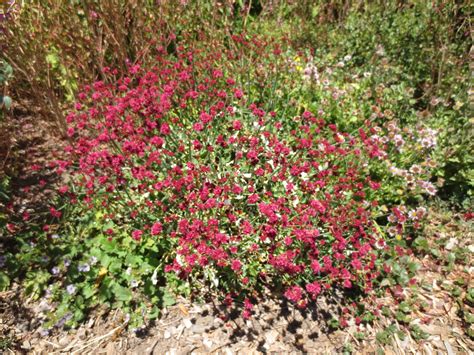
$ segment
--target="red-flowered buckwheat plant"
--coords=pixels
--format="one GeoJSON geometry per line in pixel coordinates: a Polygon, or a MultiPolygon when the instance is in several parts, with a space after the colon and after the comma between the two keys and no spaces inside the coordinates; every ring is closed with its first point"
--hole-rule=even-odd
{"type": "MultiPolygon", "coordinates": [[[[206,54],[180,46],[175,55],[168,55],[164,49],[159,50],[155,66],[145,69],[137,65],[130,66],[130,75],[110,83],[98,81],[79,94],[75,109],[67,118],[71,143],[67,150],[69,160],[57,161],[57,170],[71,175],[70,189],[62,187],[61,192],[89,209],[105,211],[104,224],[109,226],[103,238],[132,238],[136,244],[158,245],[165,272],[183,279],[198,277],[220,288],[224,294],[249,294],[263,286],[281,285],[285,297],[303,308],[309,300],[334,287],[355,288],[368,292],[372,290],[373,282],[380,274],[380,256],[386,246],[373,221],[372,212],[377,203],[377,191],[382,183],[372,180],[369,171],[369,161],[385,159],[384,143],[372,137],[378,131],[369,123],[352,133],[342,132],[322,116],[290,104],[271,112],[271,102],[253,101],[244,88],[251,78],[231,73],[232,61],[239,62],[239,57],[223,50],[206,54]]],[[[245,313],[250,315],[251,305],[246,298],[245,313]]]]}

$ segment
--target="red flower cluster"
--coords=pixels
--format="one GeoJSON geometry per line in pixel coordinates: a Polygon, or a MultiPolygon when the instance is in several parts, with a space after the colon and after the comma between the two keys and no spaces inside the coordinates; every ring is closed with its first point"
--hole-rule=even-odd
{"type": "MultiPolygon", "coordinates": [[[[378,277],[377,261],[380,238],[371,221],[372,194],[381,184],[370,178],[366,161],[383,158],[383,146],[370,138],[373,129],[368,125],[355,134],[340,132],[337,126],[308,111],[301,114],[289,104],[285,112],[267,112],[264,105],[250,102],[251,96],[238,84],[239,78],[230,76],[232,63],[238,63],[243,53],[224,49],[209,54],[179,46],[176,56],[171,56],[161,47],[154,68],[145,70],[136,65],[130,68],[130,76],[111,84],[100,81],[86,87],[80,95],[75,111],[68,116],[69,134],[73,143],[67,148],[71,160],[58,162],[58,171],[67,170],[75,175],[74,189],[60,188],[62,192],[90,207],[108,210],[106,218],[118,226],[130,228],[130,236],[138,242],[151,237],[158,243],[165,239],[175,257],[165,270],[184,278],[196,271],[207,268],[234,287],[251,290],[259,284],[272,284],[277,278],[286,286],[285,297],[301,306],[332,285],[347,287],[357,286],[366,291],[371,290],[373,280],[378,277]]],[[[275,49],[271,54],[277,63],[281,52],[275,49]]],[[[243,38],[233,38],[241,46],[243,38]]],[[[251,48],[262,48],[256,41],[251,48]]],[[[109,229],[107,234],[112,236],[114,231],[109,229]]]]}

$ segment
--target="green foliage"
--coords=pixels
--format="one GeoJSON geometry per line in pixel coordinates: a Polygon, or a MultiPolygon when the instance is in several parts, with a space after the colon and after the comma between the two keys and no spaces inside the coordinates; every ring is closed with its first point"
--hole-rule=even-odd
{"type": "Polygon", "coordinates": [[[0,350],[5,351],[9,349],[13,344],[13,340],[10,338],[9,338],[4,337],[0,338],[0,350]]]}
{"type": "Polygon", "coordinates": [[[405,335],[401,330],[398,330],[395,324],[392,324],[386,328],[384,329],[386,330],[381,331],[376,334],[376,341],[382,345],[389,345],[392,343],[393,339],[392,339],[395,334],[397,334],[399,338],[404,339],[405,335]]]}
{"type": "MultiPolygon", "coordinates": [[[[52,236],[45,233],[33,232],[37,237],[35,243],[28,242],[30,235],[23,236],[20,252],[15,255],[7,255],[11,271],[14,269],[13,264],[22,266],[12,274],[25,273],[23,283],[26,294],[36,299],[43,297],[45,293],[59,302],[45,327],[52,327],[58,323],[68,326],[75,326],[84,319],[91,309],[104,306],[122,309],[126,313],[130,313],[130,327],[137,327],[159,315],[159,309],[172,305],[176,302],[174,296],[165,285],[165,275],[163,269],[166,258],[165,250],[170,248],[166,246],[167,240],[151,240],[138,246],[125,234],[109,238],[104,232],[111,226],[104,222],[103,213],[84,210],[71,210],[68,222],[52,236]]],[[[7,286],[8,277],[0,273],[0,289],[7,286]]],[[[178,280],[170,279],[169,285],[178,286],[178,280]]]]}
{"type": "MultiPolygon", "coordinates": [[[[316,57],[325,57],[322,67],[330,60],[339,60],[347,55],[351,55],[350,67],[353,74],[371,73],[371,88],[384,86],[381,95],[374,95],[374,90],[368,100],[353,100],[353,106],[359,108],[359,103],[368,107],[376,104],[382,113],[388,109],[402,126],[413,126],[421,122],[439,131],[438,147],[435,160],[437,164],[435,173],[441,186],[440,196],[466,207],[472,203],[474,168],[473,154],[474,142],[473,121],[469,114],[470,71],[469,64],[471,41],[469,35],[469,19],[470,7],[467,2],[453,2],[441,0],[428,3],[421,1],[413,0],[405,2],[353,2],[341,3],[332,1],[303,2],[278,8],[277,22],[286,19],[285,27],[266,24],[271,32],[276,27],[289,34],[295,44],[314,48],[316,57]],[[299,31],[287,31],[292,26],[299,31]],[[381,100],[382,105],[375,103],[381,100]]],[[[343,107],[338,115],[340,123],[352,122],[357,119],[353,114],[353,108],[343,107]]],[[[370,111],[362,106],[361,110],[366,116],[370,111]]],[[[346,69],[345,81],[350,76],[346,69]]]]}
{"type": "Polygon", "coordinates": [[[6,95],[7,86],[8,82],[12,79],[13,75],[13,70],[11,66],[4,60],[0,60],[0,109],[4,107],[7,111],[11,108],[12,100],[9,96],[6,95]]]}
{"type": "Polygon", "coordinates": [[[422,330],[419,325],[413,324],[415,325],[411,325],[409,330],[410,330],[411,337],[417,341],[424,340],[428,338],[429,336],[429,334],[422,330]]]}
{"type": "Polygon", "coordinates": [[[5,85],[13,76],[13,70],[11,66],[6,61],[2,60],[0,62],[0,85],[5,85]]]}

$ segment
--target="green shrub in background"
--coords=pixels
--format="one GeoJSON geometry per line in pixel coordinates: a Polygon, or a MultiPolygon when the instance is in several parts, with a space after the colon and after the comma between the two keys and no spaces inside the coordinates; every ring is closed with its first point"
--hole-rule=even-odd
{"type": "MultiPolygon", "coordinates": [[[[351,1],[346,2],[328,1],[306,1],[290,3],[278,7],[267,22],[256,22],[255,26],[261,31],[274,32],[277,27],[290,38],[294,45],[304,49],[311,49],[317,61],[318,69],[323,71],[327,63],[336,63],[349,54],[351,59],[340,78],[341,83],[352,75],[362,76],[366,73],[371,75],[370,84],[371,88],[370,99],[363,102],[367,105],[376,105],[381,112],[388,111],[403,127],[414,127],[418,125],[427,125],[439,131],[436,159],[437,165],[433,182],[440,184],[440,197],[451,200],[455,204],[469,206],[472,200],[474,184],[473,137],[473,124],[469,104],[471,41],[469,14],[472,6],[466,1],[455,2],[440,0],[431,2],[413,0],[373,2],[351,1]]],[[[340,116],[339,124],[347,124],[351,112],[347,111],[340,116]]],[[[364,110],[364,114],[369,115],[367,108],[357,107],[364,110]]],[[[352,106],[360,106],[357,101],[352,106]]]]}

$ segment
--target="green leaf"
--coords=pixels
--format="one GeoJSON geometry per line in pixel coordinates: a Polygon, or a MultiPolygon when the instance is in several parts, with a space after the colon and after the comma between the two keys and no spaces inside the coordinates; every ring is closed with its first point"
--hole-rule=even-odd
{"type": "Polygon", "coordinates": [[[1,272],[0,273],[0,291],[4,291],[5,290],[9,287],[10,283],[10,279],[5,273],[1,272]]]}
{"type": "Polygon", "coordinates": [[[160,309],[156,306],[154,306],[148,314],[148,317],[151,319],[155,319],[159,317],[160,313],[160,309]]]}
{"type": "Polygon", "coordinates": [[[4,96],[2,102],[3,105],[8,111],[11,107],[12,103],[12,99],[8,96],[4,96]]]}
{"type": "Polygon", "coordinates": [[[127,302],[132,300],[132,293],[129,289],[118,284],[114,284],[113,289],[115,296],[115,297],[117,300],[127,302]]]}
{"type": "Polygon", "coordinates": [[[103,250],[107,252],[112,252],[116,251],[118,247],[117,242],[114,238],[110,241],[105,237],[101,237],[100,239],[99,237],[100,243],[100,245],[103,250]]]}
{"type": "Polygon", "coordinates": [[[139,256],[130,254],[126,256],[125,264],[135,267],[142,264],[143,263],[143,259],[139,256]]]}
{"type": "Polygon", "coordinates": [[[109,267],[109,271],[114,274],[117,274],[121,272],[122,270],[122,263],[119,261],[115,261],[111,263],[110,263],[109,267]]]}
{"type": "Polygon", "coordinates": [[[50,65],[54,68],[58,66],[59,60],[58,56],[54,53],[49,53],[51,54],[46,55],[46,59],[47,63],[52,64],[50,65]]]}
{"type": "Polygon", "coordinates": [[[83,296],[87,299],[91,298],[96,292],[96,289],[94,287],[87,285],[89,286],[84,287],[82,291],[83,296]]]}
{"type": "Polygon", "coordinates": [[[163,295],[163,306],[166,307],[174,305],[176,302],[175,296],[170,292],[168,291],[170,290],[165,289],[163,295]]]}

